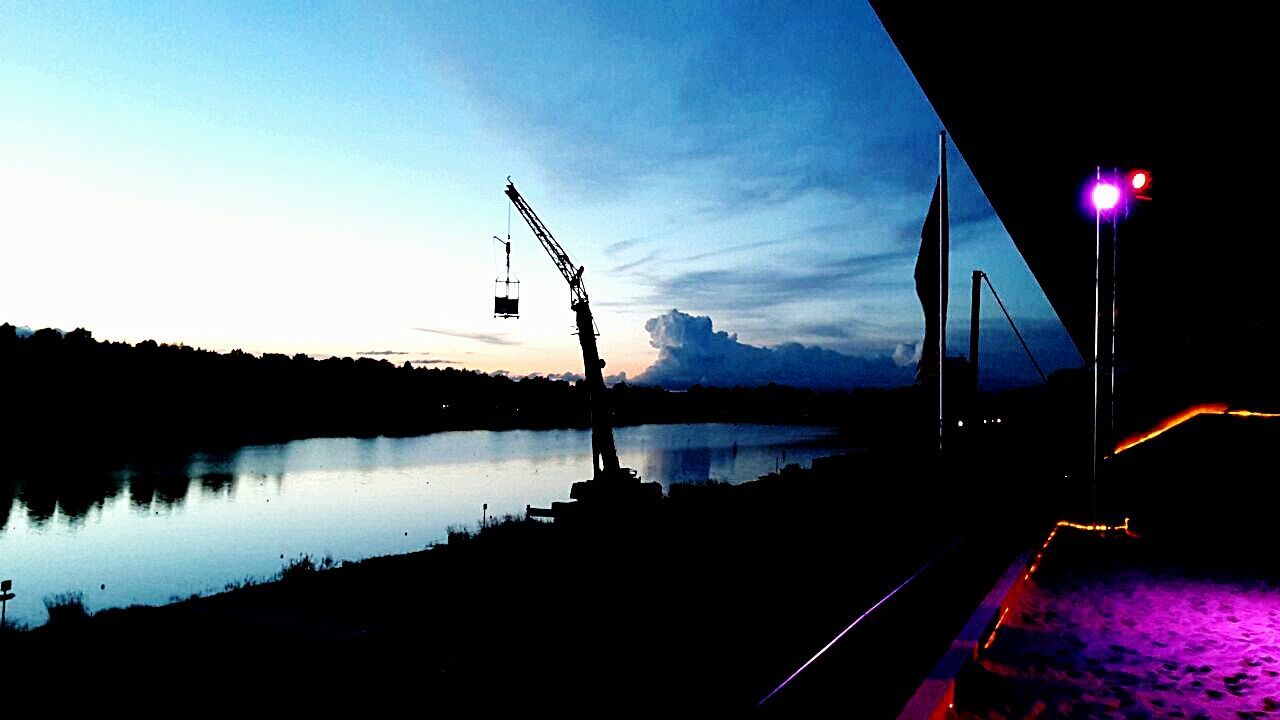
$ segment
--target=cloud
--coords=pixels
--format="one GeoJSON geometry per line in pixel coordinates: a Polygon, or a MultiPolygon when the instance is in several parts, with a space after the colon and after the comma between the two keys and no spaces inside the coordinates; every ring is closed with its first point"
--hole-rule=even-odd
{"type": "Polygon", "coordinates": [[[895,348],[892,357],[895,364],[900,367],[908,367],[913,368],[918,364],[922,354],[922,343],[916,343],[910,344],[900,343],[895,348]]]}
{"type": "Polygon", "coordinates": [[[637,237],[612,242],[603,248],[604,253],[608,255],[615,255],[623,252],[639,244],[646,242],[646,238],[637,237]]]}
{"type": "Polygon", "coordinates": [[[637,268],[651,265],[657,256],[657,252],[651,252],[640,258],[614,267],[609,270],[610,273],[623,273],[637,268]]]}
{"type": "Polygon", "coordinates": [[[737,244],[719,248],[677,258],[670,259],[669,262],[686,263],[723,255],[730,254],[740,253],[746,250],[769,246],[778,245],[778,241],[770,239],[737,244]]]}
{"type": "Polygon", "coordinates": [[[409,329],[423,332],[451,337],[473,340],[479,342],[497,345],[517,345],[519,343],[499,335],[476,333],[471,333],[420,327],[413,327],[409,329]]]}
{"type": "Polygon", "coordinates": [[[791,267],[757,266],[708,270],[693,270],[653,279],[650,293],[642,301],[655,302],[675,296],[709,310],[741,311],[745,309],[771,309],[783,304],[842,293],[846,296],[853,291],[873,294],[885,290],[900,290],[913,285],[909,272],[902,271],[900,280],[868,279],[896,266],[907,268],[917,251],[913,248],[905,251],[850,255],[809,267],[795,265],[791,267]]]}
{"type": "MultiPolygon", "coordinates": [[[[700,6],[623,3],[598,5],[589,12],[561,13],[551,23],[538,5],[504,7],[502,23],[462,3],[454,9],[433,8],[430,26],[480,24],[494,41],[478,45],[446,34],[432,38],[433,61],[464,85],[485,117],[497,128],[523,140],[541,166],[554,169],[557,181],[578,192],[611,195],[664,182],[696,186],[712,213],[738,213],[745,204],[776,204],[812,192],[831,192],[855,198],[903,187],[928,189],[936,174],[936,117],[869,6],[859,3],[817,8],[805,4],[737,3],[700,6]],[[572,54],[537,51],[546,41],[576,48],[572,54]],[[576,59],[585,55],[593,60],[585,67],[576,59]]],[[[614,253],[628,245],[624,239],[605,252],[614,253]]]]}
{"type": "Polygon", "coordinates": [[[568,371],[561,373],[540,373],[536,372],[522,375],[510,375],[507,371],[503,370],[492,373],[504,375],[518,381],[528,379],[535,379],[575,383],[583,380],[584,376],[580,373],[572,371],[568,371]]]}
{"type": "Polygon", "coordinates": [[[443,364],[447,365],[454,364],[460,364],[456,361],[445,359],[414,359],[407,361],[414,365],[424,365],[443,364]]]}
{"type": "MultiPolygon", "coordinates": [[[[532,373],[525,375],[511,375],[507,370],[499,370],[489,374],[509,377],[514,380],[537,379],[574,383],[584,380],[583,374],[575,371],[568,371],[561,373],[532,373]]],[[[629,381],[624,370],[616,374],[605,376],[604,381],[607,386],[629,381]]]]}
{"type": "MultiPolygon", "coordinates": [[[[578,382],[584,379],[582,374],[570,371],[562,373],[550,373],[542,376],[549,380],[568,382],[578,382]]],[[[537,377],[535,374],[529,377],[537,377]]]]}
{"type": "Polygon", "coordinates": [[[895,364],[888,354],[870,357],[850,355],[819,347],[790,342],[766,348],[740,342],[736,335],[714,330],[711,317],[691,315],[674,310],[646,321],[645,328],[650,334],[650,344],[659,350],[659,358],[632,381],[638,384],[658,385],[671,389],[683,389],[695,384],[723,386],[759,386],[774,382],[779,384],[820,389],[841,389],[870,386],[887,387],[908,384],[912,381],[912,373],[895,364]]]}
{"type": "MultiPolygon", "coordinates": [[[[584,379],[583,374],[570,371],[563,373],[554,373],[544,376],[548,379],[569,382],[578,382],[584,379]]],[[[603,377],[606,386],[611,386],[616,384],[628,382],[626,371],[620,371],[617,373],[603,377]]]]}
{"type": "Polygon", "coordinates": [[[360,356],[396,356],[414,354],[407,351],[383,350],[378,351],[374,350],[370,350],[366,351],[361,351],[356,354],[360,356]]]}
{"type": "Polygon", "coordinates": [[[848,339],[851,335],[849,326],[832,323],[811,323],[798,326],[796,331],[802,335],[832,339],[848,339]]]}

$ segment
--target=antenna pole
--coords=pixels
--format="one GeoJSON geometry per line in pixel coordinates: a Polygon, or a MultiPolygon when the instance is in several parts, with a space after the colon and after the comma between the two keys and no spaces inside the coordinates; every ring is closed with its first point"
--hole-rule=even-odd
{"type": "Polygon", "coordinates": [[[939,285],[938,314],[938,388],[937,406],[938,414],[938,448],[940,452],[944,449],[945,423],[944,406],[944,372],[946,352],[946,312],[949,288],[948,278],[949,268],[949,226],[947,175],[947,139],[945,130],[939,132],[939,194],[938,281],[939,285]]]}
{"type": "Polygon", "coordinates": [[[972,390],[976,393],[978,388],[979,376],[979,343],[981,292],[981,283],[984,272],[974,269],[972,275],[970,328],[969,351],[969,363],[973,381],[972,390]]]}

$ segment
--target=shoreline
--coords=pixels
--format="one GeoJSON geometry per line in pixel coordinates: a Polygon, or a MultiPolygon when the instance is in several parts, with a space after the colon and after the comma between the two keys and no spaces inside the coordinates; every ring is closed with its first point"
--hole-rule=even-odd
{"type": "MultiPolygon", "coordinates": [[[[301,667],[333,651],[388,673],[387,658],[409,651],[429,673],[442,706],[482,686],[499,686],[574,705],[588,699],[568,687],[555,692],[556,679],[585,673],[600,689],[629,696],[644,684],[645,668],[661,667],[667,682],[644,703],[652,708],[689,707],[745,711],[847,622],[849,613],[866,607],[960,529],[950,512],[921,508],[907,533],[896,515],[869,514],[859,499],[902,506],[915,491],[898,483],[880,483],[867,492],[848,480],[852,475],[880,476],[903,458],[866,452],[815,461],[813,470],[787,468],[744,484],[677,485],[653,515],[643,518],[614,517],[579,527],[512,518],[419,552],[365,559],[328,570],[288,572],[284,579],[169,605],[104,610],[87,617],[74,616],[5,638],[25,657],[73,656],[94,647],[124,648],[144,663],[199,647],[213,663],[223,647],[301,667]],[[824,506],[850,508],[835,518],[813,513],[824,506]],[[581,665],[586,656],[601,658],[600,664],[581,665]],[[856,568],[856,573],[831,573],[836,568],[856,568]],[[678,657],[666,649],[685,647],[678,657]]],[[[904,593],[901,605],[846,640],[830,662],[834,668],[891,650],[904,658],[866,675],[885,710],[906,699],[930,659],[928,647],[945,643],[969,611],[968,596],[981,591],[996,568],[988,550],[1009,544],[1000,537],[973,536],[944,573],[949,582],[973,586],[938,608],[926,577],[918,594],[904,593]],[[893,629],[904,611],[929,628],[904,644],[893,629]]],[[[811,697],[827,669],[801,679],[811,697]]],[[[928,463],[912,462],[922,473],[928,463]]]]}

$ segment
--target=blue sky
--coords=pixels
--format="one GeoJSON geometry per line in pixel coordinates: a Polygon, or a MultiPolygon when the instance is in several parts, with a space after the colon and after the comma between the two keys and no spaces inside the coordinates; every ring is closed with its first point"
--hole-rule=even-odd
{"type": "MultiPolygon", "coordinates": [[[[0,1],[0,225],[7,279],[0,286],[0,319],[34,326],[87,327],[106,339],[179,341],[215,349],[350,355],[370,351],[522,374],[573,371],[580,365],[563,281],[515,216],[513,265],[522,282],[524,318],[492,319],[493,234],[505,234],[508,215],[502,187],[509,174],[553,232],[584,266],[610,370],[639,375],[660,356],[645,322],[677,308],[756,347],[799,342],[876,361],[920,340],[923,322],[910,272],[935,175],[937,118],[873,14],[863,3],[469,3],[19,4],[0,1]]],[[[967,327],[969,270],[986,269],[1047,366],[1077,365],[1080,359],[958,154],[952,154],[952,341],[960,349],[967,327]]],[[[982,314],[993,377],[1032,378],[990,302],[982,314]]]]}

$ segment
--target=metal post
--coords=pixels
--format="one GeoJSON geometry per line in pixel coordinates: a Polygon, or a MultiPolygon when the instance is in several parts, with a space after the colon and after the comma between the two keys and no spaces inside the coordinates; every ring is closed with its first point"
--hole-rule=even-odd
{"type": "MultiPolygon", "coordinates": [[[[1095,240],[1096,244],[1095,261],[1095,314],[1093,360],[1093,403],[1091,473],[1091,505],[1092,521],[1097,523],[1097,486],[1099,470],[1099,443],[1100,383],[1099,364],[1101,333],[1101,265],[1102,259],[1101,236],[1101,222],[1102,212],[1095,201],[1095,240]]],[[[1099,165],[1096,170],[1096,183],[1101,184],[1101,170],[1099,165]]]]}
{"type": "Polygon", "coordinates": [[[979,342],[981,283],[983,272],[979,270],[972,270],[971,308],[969,350],[969,363],[973,379],[973,392],[977,392],[979,384],[979,342]]]}
{"type": "MultiPolygon", "coordinates": [[[[1111,312],[1109,325],[1110,341],[1110,348],[1108,354],[1108,364],[1109,380],[1108,399],[1109,415],[1106,430],[1108,453],[1113,446],[1113,442],[1115,435],[1115,423],[1116,409],[1115,402],[1116,380],[1116,344],[1117,298],[1118,235],[1119,212],[1112,216],[1110,241],[1112,254],[1110,270],[1111,312]]],[[[1119,176],[1118,170],[1113,170],[1113,177],[1119,176]]]]}
{"type": "Polygon", "coordinates": [[[947,153],[946,133],[943,129],[939,134],[939,247],[938,362],[938,441],[939,451],[943,451],[943,440],[945,433],[944,406],[944,371],[946,352],[946,309],[948,298],[949,223],[946,161],[947,153]]]}

